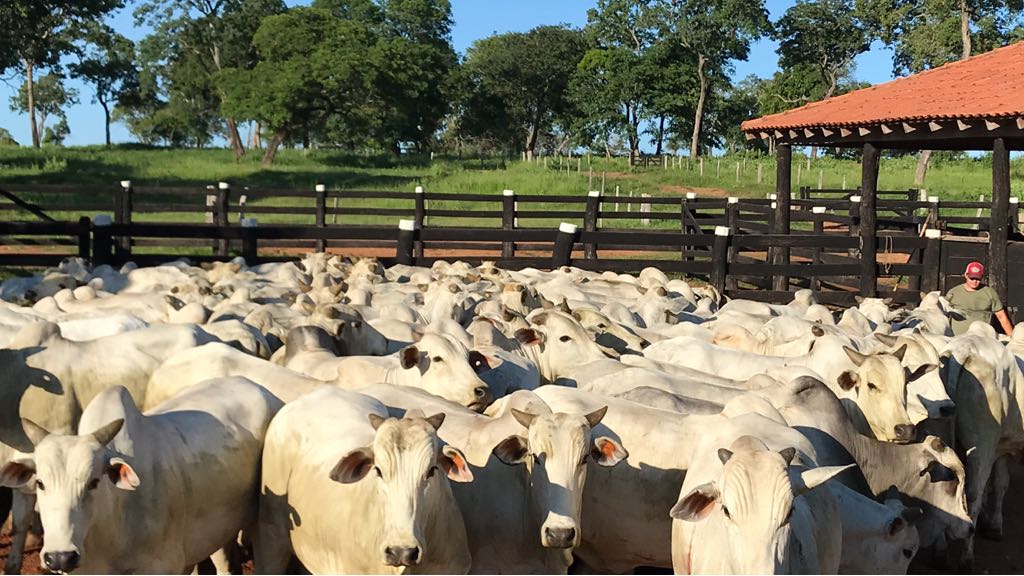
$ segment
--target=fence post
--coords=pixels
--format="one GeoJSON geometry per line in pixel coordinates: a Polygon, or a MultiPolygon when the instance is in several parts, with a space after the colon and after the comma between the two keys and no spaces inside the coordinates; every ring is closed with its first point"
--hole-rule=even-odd
{"type": "Polygon", "coordinates": [[[78,235],[78,256],[86,260],[90,260],[90,247],[91,237],[90,239],[91,222],[89,216],[83,216],[79,218],[78,235]]]}
{"type": "MultiPolygon", "coordinates": [[[[738,221],[738,207],[739,197],[727,197],[726,216],[727,228],[737,234],[739,230],[738,221]]],[[[736,250],[730,241],[727,253],[727,259],[730,263],[736,260],[736,250]]],[[[726,289],[731,290],[737,289],[737,279],[726,277],[726,289]]]]}
{"type": "Polygon", "coordinates": [[[570,262],[572,249],[575,242],[578,227],[574,224],[562,222],[559,226],[557,235],[555,241],[552,256],[552,270],[564,266],[568,266],[570,262]]]}
{"type": "MultiPolygon", "coordinates": [[[[504,190],[502,200],[502,229],[505,231],[511,231],[516,228],[515,205],[515,194],[513,190],[504,190]]],[[[512,259],[515,255],[515,242],[511,240],[507,240],[502,242],[502,259],[512,259]]]]}
{"type": "Polygon", "coordinates": [[[396,262],[400,264],[409,265],[413,265],[415,260],[413,251],[416,233],[416,224],[414,220],[399,220],[399,231],[396,246],[396,262]]]}
{"type": "MultiPolygon", "coordinates": [[[[416,186],[414,191],[415,193],[415,199],[414,222],[416,230],[422,230],[427,221],[426,211],[427,207],[423,186],[416,186]]],[[[414,255],[417,257],[423,257],[423,246],[422,241],[417,237],[414,244],[414,255]]]]}
{"type": "Polygon", "coordinates": [[[939,205],[939,196],[930,196],[927,198],[928,202],[928,228],[932,228],[940,231],[942,227],[940,222],[939,205]]]}
{"type": "MultiPolygon", "coordinates": [[[[316,191],[316,228],[327,228],[327,187],[322,184],[317,184],[315,189],[316,191]]],[[[327,252],[327,240],[323,238],[316,238],[316,252],[327,252]]]]}
{"type": "MultiPolygon", "coordinates": [[[[693,234],[697,234],[701,232],[696,226],[696,219],[693,211],[690,210],[690,202],[696,199],[697,195],[693,192],[687,192],[681,202],[680,222],[682,234],[686,235],[693,234]],[[689,213],[693,224],[687,224],[687,213],[689,213]]],[[[683,261],[693,261],[691,253],[693,246],[685,245],[681,247],[681,254],[683,261]]]]}
{"type": "MultiPolygon", "coordinates": [[[[601,197],[600,191],[593,190],[588,192],[584,218],[584,227],[586,232],[597,232],[597,222],[601,197]]],[[[584,246],[584,257],[587,259],[597,259],[597,245],[594,243],[586,243],[584,246]]]]}
{"type": "MultiPolygon", "coordinates": [[[[218,182],[217,203],[215,217],[215,224],[219,227],[228,227],[228,207],[230,191],[230,184],[226,182],[218,182]]],[[[218,239],[216,255],[224,257],[228,255],[230,248],[230,240],[226,238],[218,239]]]]}
{"type": "Polygon", "coordinates": [[[93,247],[92,251],[94,267],[106,264],[111,265],[113,261],[112,258],[112,240],[110,229],[112,222],[110,215],[104,214],[99,214],[94,217],[93,224],[93,247]]]}
{"type": "MultiPolygon", "coordinates": [[[[115,212],[115,223],[129,225],[132,223],[133,196],[133,190],[131,180],[122,180],[120,184],[119,204],[115,212]]],[[[119,249],[127,256],[131,254],[131,237],[127,234],[120,237],[119,249]]]]}
{"type": "Polygon", "coordinates": [[[242,255],[247,265],[251,266],[258,263],[258,251],[257,222],[257,218],[244,218],[240,220],[240,225],[242,229],[242,255]]]}
{"type": "Polygon", "coordinates": [[[932,291],[939,290],[940,260],[941,252],[941,231],[937,229],[929,229],[925,231],[926,244],[922,256],[922,267],[923,269],[920,282],[920,290],[927,293],[932,291]]]}
{"type": "MultiPolygon", "coordinates": [[[[816,206],[811,209],[814,221],[813,226],[813,234],[820,237],[824,235],[824,215],[826,211],[826,207],[822,206],[816,206]]],[[[812,261],[811,259],[812,270],[814,270],[813,266],[820,262],[821,247],[815,247],[812,251],[812,261]]],[[[814,291],[820,291],[820,279],[813,275],[810,279],[810,289],[814,291]]]]}
{"type": "Polygon", "coordinates": [[[716,226],[715,231],[715,237],[711,255],[712,269],[710,276],[710,284],[720,293],[724,294],[727,275],[728,277],[728,255],[731,236],[731,232],[730,228],[722,226],[716,226]]]}
{"type": "Polygon", "coordinates": [[[1010,229],[1014,233],[1019,233],[1019,198],[1015,196],[1011,196],[1009,199],[1009,211],[1010,229]]]}
{"type": "Polygon", "coordinates": [[[852,195],[849,199],[849,216],[850,220],[849,231],[849,236],[859,236],[860,220],[860,206],[861,196],[857,195],[852,195]]]}

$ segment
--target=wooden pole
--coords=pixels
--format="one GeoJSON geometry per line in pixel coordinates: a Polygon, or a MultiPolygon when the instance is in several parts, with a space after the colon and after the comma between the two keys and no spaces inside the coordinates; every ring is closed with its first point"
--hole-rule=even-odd
{"type": "MultiPolygon", "coordinates": [[[[228,209],[230,193],[230,185],[226,182],[219,182],[218,187],[215,221],[216,225],[220,227],[228,227],[228,209]]],[[[230,248],[230,239],[222,239],[218,241],[216,255],[223,257],[228,255],[230,248]]]]}
{"type": "Polygon", "coordinates": [[[712,269],[709,280],[711,285],[720,293],[724,293],[728,274],[728,249],[730,242],[730,235],[731,231],[728,227],[718,226],[715,230],[715,236],[712,248],[712,269]]]}
{"type": "MultiPolygon", "coordinates": [[[[502,229],[507,231],[511,231],[515,229],[515,194],[513,190],[503,190],[502,229]]],[[[509,259],[513,258],[515,254],[515,243],[512,241],[503,241],[502,246],[502,259],[509,259]]]]}
{"type": "Polygon", "coordinates": [[[396,246],[396,262],[400,264],[411,265],[415,264],[414,247],[416,232],[416,224],[414,220],[399,220],[399,231],[396,246]]]}
{"type": "Polygon", "coordinates": [[[567,266],[571,260],[571,254],[577,231],[577,226],[573,224],[564,222],[560,224],[556,238],[552,255],[552,268],[558,268],[562,266],[567,266]]]}
{"type": "MultiPolygon", "coordinates": [[[[792,147],[788,144],[779,144],[776,149],[777,168],[776,173],[776,203],[773,234],[790,234],[791,179],[792,175],[792,147]]],[[[775,264],[789,264],[789,253],[788,248],[779,246],[774,248],[774,257],[770,260],[775,264]]],[[[774,275],[773,280],[773,289],[777,291],[788,291],[789,278],[784,275],[774,275]]]]}
{"type": "Polygon", "coordinates": [[[1010,180],[1009,153],[1005,140],[1001,138],[996,138],[993,143],[993,199],[990,217],[989,248],[989,276],[990,284],[996,291],[1002,301],[1007,302],[1008,281],[1007,266],[1007,249],[1009,214],[1010,180]]]}
{"type": "MultiPolygon", "coordinates": [[[[598,217],[601,199],[601,192],[592,190],[588,192],[588,197],[585,207],[584,226],[586,232],[596,232],[598,229],[598,217]]],[[[586,243],[584,246],[584,257],[587,259],[598,259],[597,249],[597,245],[593,243],[586,243]]]]}
{"type": "Polygon", "coordinates": [[[861,255],[862,263],[860,290],[862,297],[874,297],[877,289],[876,257],[877,251],[877,217],[876,208],[877,186],[879,169],[880,151],[878,147],[871,143],[865,143],[863,148],[862,163],[862,181],[861,185],[860,220],[861,255]]]}
{"type": "MultiPolygon", "coordinates": [[[[326,186],[322,184],[315,184],[315,225],[320,228],[325,228],[326,224],[326,186]]],[[[322,238],[316,239],[316,251],[321,253],[326,251],[326,240],[322,238]]]]}

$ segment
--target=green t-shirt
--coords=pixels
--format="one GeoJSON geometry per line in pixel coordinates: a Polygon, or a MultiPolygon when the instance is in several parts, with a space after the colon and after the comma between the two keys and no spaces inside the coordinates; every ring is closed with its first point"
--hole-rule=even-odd
{"type": "Polygon", "coordinates": [[[959,335],[965,333],[971,324],[977,320],[989,324],[994,313],[1003,309],[1003,305],[994,289],[986,285],[973,292],[966,289],[965,285],[959,285],[948,291],[946,298],[953,307],[963,312],[966,316],[965,320],[952,320],[951,324],[954,335],[959,335]]]}

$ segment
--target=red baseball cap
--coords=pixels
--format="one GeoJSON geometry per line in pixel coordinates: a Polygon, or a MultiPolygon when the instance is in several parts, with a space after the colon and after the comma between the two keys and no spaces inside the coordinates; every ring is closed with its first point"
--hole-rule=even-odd
{"type": "Polygon", "coordinates": [[[983,278],[984,274],[984,267],[981,263],[976,261],[971,261],[967,266],[965,272],[965,276],[974,279],[978,279],[983,278]]]}

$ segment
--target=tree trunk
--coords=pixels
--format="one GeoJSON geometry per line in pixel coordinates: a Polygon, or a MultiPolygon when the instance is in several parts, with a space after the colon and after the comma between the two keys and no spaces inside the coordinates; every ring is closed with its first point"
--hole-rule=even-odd
{"type": "Polygon", "coordinates": [[[110,113],[108,105],[106,102],[101,100],[100,103],[104,111],[105,119],[105,138],[106,148],[111,148],[110,123],[110,113]]]}
{"type": "Polygon", "coordinates": [[[961,33],[962,41],[962,59],[969,58],[972,50],[969,23],[970,23],[970,12],[967,5],[967,0],[960,0],[961,33]]]}
{"type": "Polygon", "coordinates": [[[237,125],[233,118],[228,117],[226,120],[228,136],[230,144],[234,152],[235,159],[238,160],[244,155],[245,151],[238,129],[237,125]]]}
{"type": "Polygon", "coordinates": [[[665,116],[661,115],[659,119],[659,126],[657,132],[656,145],[656,149],[655,156],[662,156],[664,135],[665,121],[665,116]]]}
{"type": "Polygon", "coordinates": [[[921,150],[915,174],[915,186],[921,187],[924,184],[927,171],[929,167],[932,150],[921,150]]]}
{"type": "Polygon", "coordinates": [[[262,148],[261,137],[260,130],[261,132],[261,126],[260,122],[254,122],[251,137],[250,148],[257,150],[262,148]]]}
{"type": "Polygon", "coordinates": [[[706,57],[702,54],[698,54],[698,63],[697,72],[700,86],[699,89],[699,95],[694,118],[694,126],[691,143],[690,154],[690,158],[697,158],[699,149],[699,141],[703,111],[706,95],[707,87],[707,83],[704,71],[704,67],[706,63],[706,57]]]}
{"type": "Polygon", "coordinates": [[[24,60],[26,79],[26,85],[28,105],[28,111],[31,127],[31,133],[32,145],[35,149],[40,147],[40,139],[39,128],[36,122],[35,105],[33,77],[33,64],[29,59],[24,60]]]}
{"type": "Polygon", "coordinates": [[[528,159],[532,159],[539,133],[539,123],[534,123],[529,130],[525,146],[525,151],[527,155],[528,159]]]}
{"type": "Polygon", "coordinates": [[[280,130],[275,132],[268,144],[262,160],[262,166],[266,167],[272,165],[276,156],[277,151],[286,136],[286,130],[280,130]]]}

